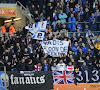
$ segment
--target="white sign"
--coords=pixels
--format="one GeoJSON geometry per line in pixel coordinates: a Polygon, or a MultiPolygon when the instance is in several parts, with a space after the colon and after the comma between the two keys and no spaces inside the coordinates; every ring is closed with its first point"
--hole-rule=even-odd
{"type": "Polygon", "coordinates": [[[44,34],[46,33],[42,32],[38,32],[34,34],[33,39],[42,40],[44,39],[44,34]]]}
{"type": "Polygon", "coordinates": [[[36,24],[36,28],[37,27],[39,31],[45,31],[47,25],[47,21],[41,21],[43,22],[39,22],[36,24]]]}
{"type": "Polygon", "coordinates": [[[69,43],[68,41],[56,40],[49,40],[47,41],[42,41],[41,44],[43,48],[45,53],[49,53],[47,54],[54,57],[59,57],[60,52],[62,54],[66,54],[67,55],[69,43]]]}

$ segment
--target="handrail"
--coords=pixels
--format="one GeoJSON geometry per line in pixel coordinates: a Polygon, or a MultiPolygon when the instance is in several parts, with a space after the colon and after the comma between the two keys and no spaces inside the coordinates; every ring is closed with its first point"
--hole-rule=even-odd
{"type": "Polygon", "coordinates": [[[23,8],[26,12],[27,10],[27,14],[30,14],[33,18],[32,18],[29,19],[29,17],[27,17],[29,20],[33,21],[32,23],[34,23],[34,21],[33,19],[34,17],[30,12],[30,11],[25,8],[18,0],[16,3],[17,5],[22,7],[22,10],[23,8]]]}
{"type": "Polygon", "coordinates": [[[26,11],[30,13],[19,1],[16,2],[18,6],[18,4],[23,7],[23,9],[27,10],[26,11]]]}

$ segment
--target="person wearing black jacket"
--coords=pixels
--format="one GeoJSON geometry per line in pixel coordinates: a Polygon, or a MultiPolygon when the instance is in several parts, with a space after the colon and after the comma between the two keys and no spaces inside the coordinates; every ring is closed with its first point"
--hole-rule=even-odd
{"type": "Polygon", "coordinates": [[[47,63],[47,60],[44,60],[42,67],[42,71],[50,71],[50,67],[47,63]]]}
{"type": "Polygon", "coordinates": [[[25,59],[23,58],[22,57],[21,62],[20,61],[16,67],[18,72],[19,71],[25,71],[26,70],[25,67],[25,59]]]}
{"type": "Polygon", "coordinates": [[[33,65],[31,58],[30,60],[29,58],[28,63],[27,62],[25,66],[26,70],[27,71],[34,71],[35,70],[34,63],[33,65]]]}

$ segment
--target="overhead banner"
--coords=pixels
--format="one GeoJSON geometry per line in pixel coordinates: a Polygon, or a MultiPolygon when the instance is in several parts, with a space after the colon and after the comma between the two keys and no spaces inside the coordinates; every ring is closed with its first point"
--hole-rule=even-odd
{"type": "Polygon", "coordinates": [[[33,39],[42,40],[44,39],[44,34],[46,33],[42,32],[38,32],[34,34],[33,39]]]}
{"type": "Polygon", "coordinates": [[[49,40],[47,41],[42,41],[41,44],[43,48],[45,53],[49,53],[47,54],[54,57],[59,57],[60,52],[62,54],[66,54],[67,55],[69,43],[68,41],[56,40],[49,40]]]}
{"type": "Polygon", "coordinates": [[[7,90],[48,90],[53,89],[53,85],[52,72],[48,72],[50,71],[46,72],[39,72],[31,73],[33,72],[28,73],[30,72],[23,74],[25,73],[13,72],[7,72],[6,77],[6,79],[5,79],[5,75],[4,72],[0,72],[0,88],[1,90],[5,90],[5,86],[7,84],[7,90]],[[5,81],[6,81],[6,83],[5,85],[5,81]]]}
{"type": "Polygon", "coordinates": [[[16,15],[16,7],[0,7],[0,16],[4,16],[15,17],[16,15]]]}

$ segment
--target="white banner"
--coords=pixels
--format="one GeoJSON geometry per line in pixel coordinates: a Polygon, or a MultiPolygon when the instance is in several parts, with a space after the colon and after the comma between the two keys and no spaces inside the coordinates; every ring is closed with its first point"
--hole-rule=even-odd
{"type": "Polygon", "coordinates": [[[49,53],[47,54],[54,57],[59,57],[60,52],[62,54],[66,54],[67,55],[69,43],[68,41],[56,40],[49,40],[47,41],[42,41],[41,44],[43,48],[45,53],[49,53]]]}
{"type": "Polygon", "coordinates": [[[34,34],[33,39],[42,40],[44,39],[44,34],[46,33],[42,32],[38,32],[34,34]]]}

